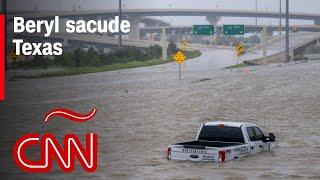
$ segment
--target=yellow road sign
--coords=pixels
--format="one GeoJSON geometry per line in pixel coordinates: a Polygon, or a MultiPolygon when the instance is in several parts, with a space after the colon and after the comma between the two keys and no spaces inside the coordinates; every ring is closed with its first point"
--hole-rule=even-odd
{"type": "Polygon", "coordinates": [[[12,49],[9,54],[9,57],[12,61],[16,61],[18,57],[18,55],[16,55],[16,53],[15,49],[12,49]]]}
{"type": "Polygon", "coordinates": [[[245,50],[244,46],[242,44],[238,44],[236,47],[236,53],[238,57],[242,55],[243,53],[244,55],[245,50]]]}
{"type": "Polygon", "coordinates": [[[182,49],[183,51],[187,49],[188,45],[188,43],[185,39],[182,43],[182,49]]]}
{"type": "Polygon", "coordinates": [[[186,56],[180,51],[178,51],[173,57],[173,58],[178,64],[182,64],[186,59],[186,56]]]}

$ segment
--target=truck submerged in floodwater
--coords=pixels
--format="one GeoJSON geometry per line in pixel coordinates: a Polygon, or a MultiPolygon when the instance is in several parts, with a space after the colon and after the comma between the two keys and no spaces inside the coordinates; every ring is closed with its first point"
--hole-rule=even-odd
{"type": "Polygon", "coordinates": [[[195,141],[186,142],[174,144],[169,145],[167,152],[167,158],[173,160],[209,161],[220,162],[228,161],[234,159],[240,158],[251,155],[264,151],[272,151],[276,146],[275,137],[273,133],[269,133],[269,135],[265,136],[258,126],[254,124],[243,123],[235,122],[208,122],[201,125],[199,130],[195,141]]]}

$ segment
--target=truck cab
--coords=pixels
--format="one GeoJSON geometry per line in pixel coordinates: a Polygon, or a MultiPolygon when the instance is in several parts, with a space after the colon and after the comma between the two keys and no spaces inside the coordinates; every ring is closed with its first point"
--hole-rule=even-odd
{"type": "Polygon", "coordinates": [[[197,134],[195,141],[186,142],[173,144],[168,146],[167,155],[168,159],[182,160],[203,161],[225,161],[238,158],[244,157],[250,155],[256,154],[263,151],[270,151],[274,149],[276,145],[275,141],[275,137],[273,133],[269,133],[269,136],[265,136],[262,131],[257,125],[248,123],[230,122],[219,121],[217,122],[209,122],[202,124],[197,134]]]}

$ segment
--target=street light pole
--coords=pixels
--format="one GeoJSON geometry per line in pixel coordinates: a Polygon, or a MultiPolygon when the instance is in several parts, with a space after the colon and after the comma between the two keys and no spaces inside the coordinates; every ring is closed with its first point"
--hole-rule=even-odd
{"type": "Polygon", "coordinates": [[[286,0],[286,60],[284,61],[288,62],[290,61],[289,52],[289,0],[286,0]]]}
{"type": "Polygon", "coordinates": [[[7,44],[6,38],[7,34],[7,30],[6,26],[7,22],[7,0],[2,0],[2,15],[3,13],[5,17],[4,24],[5,36],[4,40],[5,38],[5,54],[7,54],[7,50],[6,52],[7,49],[6,46],[7,48],[6,44],[7,44]]]}
{"type": "MultiPolygon", "coordinates": [[[[122,47],[122,34],[120,28],[120,24],[122,23],[119,23],[119,33],[118,31],[119,36],[119,40],[118,49],[120,50],[122,47]]],[[[123,21],[122,20],[122,2],[123,1],[119,0],[119,22],[123,21]]]]}
{"type": "Polygon", "coordinates": [[[279,26],[280,30],[279,28],[279,34],[282,35],[282,2],[283,1],[279,0],[280,1],[279,8],[279,26]]]}
{"type": "MultiPolygon", "coordinates": [[[[258,7],[257,0],[255,0],[255,7],[256,13],[258,11],[258,7]]],[[[256,15],[255,22],[256,27],[257,25],[257,17],[256,15]]]]}
{"type": "MultiPolygon", "coordinates": [[[[258,10],[258,4],[257,0],[255,0],[255,7],[256,13],[258,10]]],[[[256,40],[256,44],[258,44],[258,29],[256,32],[256,38],[255,36],[256,40]]],[[[257,15],[255,18],[255,24],[257,28],[257,22],[258,24],[257,19],[257,15]]]]}

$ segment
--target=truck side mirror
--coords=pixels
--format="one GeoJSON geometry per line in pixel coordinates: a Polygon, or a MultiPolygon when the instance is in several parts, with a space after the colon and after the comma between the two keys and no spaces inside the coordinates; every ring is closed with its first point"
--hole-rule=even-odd
{"type": "Polygon", "coordinates": [[[269,140],[270,142],[274,142],[276,137],[275,136],[273,133],[269,133],[269,140]]]}

